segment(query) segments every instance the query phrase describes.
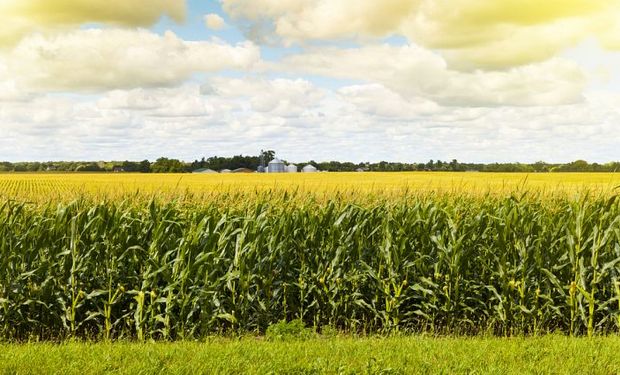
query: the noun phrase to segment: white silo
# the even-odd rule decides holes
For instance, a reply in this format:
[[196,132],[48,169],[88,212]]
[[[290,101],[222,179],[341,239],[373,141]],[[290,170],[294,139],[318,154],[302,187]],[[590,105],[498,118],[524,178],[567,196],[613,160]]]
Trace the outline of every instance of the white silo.
[[268,165],[268,173],[285,173],[286,171],[286,167],[284,163],[280,159],[276,158],[275,157]]
[[308,164],[302,168],[302,172],[305,173],[313,173],[318,171],[317,168],[312,165]]
[[295,165],[293,164],[291,164],[286,167],[286,172],[289,173],[297,173],[298,171],[298,167]]

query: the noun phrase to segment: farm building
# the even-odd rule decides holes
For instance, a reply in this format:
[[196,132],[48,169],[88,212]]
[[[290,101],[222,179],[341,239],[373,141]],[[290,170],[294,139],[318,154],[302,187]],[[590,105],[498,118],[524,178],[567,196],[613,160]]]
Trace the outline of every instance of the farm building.
[[267,166],[264,165],[264,156],[261,156],[261,163],[256,171],[259,173],[298,173],[299,169],[296,164],[291,164],[287,165],[284,161],[276,157],[267,164]]
[[238,168],[236,169],[231,171],[231,173],[254,173],[254,171],[250,169],[246,168]]
[[224,169],[219,172],[221,173],[229,173],[233,172],[229,169]]
[[200,168],[202,169],[197,169],[193,171],[192,172],[192,173],[199,174],[208,174],[217,173],[217,171],[211,169],[205,168]]
[[302,172],[305,173],[313,173],[318,172],[317,168],[312,165],[308,164],[302,168]]

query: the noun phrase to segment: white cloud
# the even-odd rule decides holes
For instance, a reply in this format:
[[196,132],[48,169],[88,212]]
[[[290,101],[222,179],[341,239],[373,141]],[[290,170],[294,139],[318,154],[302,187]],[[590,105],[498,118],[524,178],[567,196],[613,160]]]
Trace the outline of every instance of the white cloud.
[[0,66],[4,65],[5,78],[15,80],[16,86],[33,91],[101,91],[118,88],[169,86],[177,85],[192,77],[195,73],[234,69],[247,70],[260,60],[260,49],[249,41],[231,45],[219,40],[201,41],[185,41],[168,31],[162,36],[146,30],[104,29],[88,29],[50,36],[38,35],[29,37],[23,40],[12,50],[0,58]]
[[302,116],[306,111],[311,109],[325,97],[325,91],[318,88],[308,81],[301,79],[290,80],[284,79],[267,80],[263,79],[228,79],[216,78],[202,88],[203,92],[214,94],[218,96],[228,98],[245,99],[250,105],[252,110],[261,113],[270,113],[275,116],[288,117]]
[[213,107],[198,94],[196,87],[192,86],[183,86],[176,88],[137,89],[127,90],[115,90],[107,93],[96,103],[99,110],[116,112],[139,113],[146,117],[172,117],[185,118],[207,116],[213,112]]
[[222,0],[223,8],[230,16],[250,23],[251,35],[267,39],[274,35],[280,38],[286,43],[303,43],[309,40],[329,40],[356,37],[373,37],[380,38],[392,35],[403,35],[410,41],[434,50],[442,50],[450,57],[449,61],[462,68],[503,68],[546,60],[591,36],[601,39],[609,48],[615,48],[619,45],[612,31],[620,26],[620,0],[564,0],[560,1],[518,0],[289,0]]
[[166,15],[179,22],[184,19],[186,10],[185,0],[133,0],[127,1],[93,0],[1,0],[0,4],[0,44],[13,44],[23,37],[35,32],[53,32],[60,31],[87,23],[96,22],[129,27],[142,26],[147,26],[156,22],[161,16]]
[[[18,101],[27,101],[33,98],[32,94],[25,91],[16,86],[15,82],[11,80],[6,80],[0,83],[0,102],[7,101],[7,102]],[[2,77],[1,73],[0,77]]]
[[[198,84],[188,84],[175,88],[116,90],[102,95],[44,95],[24,101],[0,102],[0,113],[2,158],[12,160],[81,159],[152,159],[164,155],[190,160],[204,156],[255,153],[262,148],[274,149],[291,161],[319,160],[420,161],[456,158],[463,161],[566,161],[582,158],[593,161],[606,161],[617,158],[616,148],[620,138],[615,126],[620,120],[620,96],[609,94],[589,95],[584,102],[560,107],[500,107],[480,108],[442,107],[421,98],[406,99],[386,87],[376,84],[347,86],[334,91],[319,88],[305,80],[273,80],[216,78],[210,82],[211,94],[203,95]],[[261,91],[272,91],[263,107]],[[306,105],[301,104],[304,97],[311,98]]]
[[423,97],[445,105],[458,106],[487,106],[510,105],[522,106],[541,105],[557,105],[577,102],[582,99],[581,94],[586,82],[585,77],[577,65],[566,60],[556,59],[502,71],[484,72],[486,71],[462,72],[449,69],[445,60],[440,56],[428,50],[412,45],[398,47],[387,45],[370,45],[357,48],[316,48],[286,58],[281,62],[270,66],[275,71],[283,70],[301,74],[306,73],[379,83],[399,93],[407,98]]
[[422,116],[437,114],[441,112],[440,106],[434,102],[421,98],[406,99],[402,96],[394,92],[379,84],[367,84],[365,85],[354,85],[344,87],[338,90],[338,93],[344,101],[352,104],[357,111],[370,115],[382,117],[387,119],[412,120],[418,119]]
[[221,30],[226,27],[226,23],[225,21],[220,15],[211,13],[213,14],[208,14],[204,16],[204,21],[207,28],[213,30]]

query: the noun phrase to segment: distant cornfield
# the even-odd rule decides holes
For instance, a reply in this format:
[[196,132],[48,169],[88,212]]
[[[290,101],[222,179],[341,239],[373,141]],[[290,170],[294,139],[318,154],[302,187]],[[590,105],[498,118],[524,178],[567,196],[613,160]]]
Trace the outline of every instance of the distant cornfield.
[[212,200],[214,195],[244,193],[251,194],[277,192],[298,193],[321,198],[333,199],[336,194],[365,201],[369,195],[401,195],[415,192],[475,195],[480,196],[509,194],[515,191],[535,191],[544,195],[585,191],[608,195],[616,193],[620,183],[620,173],[548,173],[526,174],[518,173],[434,172],[386,173],[235,174],[145,174],[119,173],[115,174],[95,173],[16,173],[0,174],[0,199],[14,199],[36,203],[47,202],[52,200],[66,203],[83,196],[100,199],[124,199],[127,195],[154,196],[164,200],[177,200],[189,197],[193,200]]
[[83,338],[106,339],[186,339],[224,333],[262,333],[271,323],[299,318],[319,330],[327,326],[344,331],[361,333],[426,332],[437,334],[537,334],[556,331],[576,335],[620,332],[620,201],[612,194],[567,194],[551,196],[536,193],[490,194],[484,195],[413,193],[345,199],[337,194],[321,199],[301,193],[279,191],[224,193],[205,199],[164,200],[134,196],[116,199],[86,197],[69,202],[22,203],[7,199],[0,203],[0,338],[7,340]]

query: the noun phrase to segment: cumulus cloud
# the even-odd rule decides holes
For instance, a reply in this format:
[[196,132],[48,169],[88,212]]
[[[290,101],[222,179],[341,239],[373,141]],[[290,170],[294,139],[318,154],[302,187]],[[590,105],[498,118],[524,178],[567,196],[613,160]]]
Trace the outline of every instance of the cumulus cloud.
[[108,111],[141,113],[145,117],[153,118],[151,117],[187,118],[207,116],[214,111],[213,106],[198,94],[198,89],[194,86],[188,86],[184,85],[177,88],[162,88],[146,89],[140,88],[128,90],[114,90],[106,93],[97,103],[97,108],[102,111]]
[[226,23],[225,21],[220,15],[216,14],[208,14],[204,16],[204,21],[207,28],[213,30],[220,30],[226,27]]
[[303,53],[287,57],[280,63],[273,65],[272,69],[289,71],[297,73],[303,72],[320,75],[380,83],[407,98],[423,97],[444,105],[457,106],[489,106],[512,105],[520,106],[541,105],[557,105],[577,102],[581,100],[581,93],[586,83],[585,77],[577,65],[566,60],[554,59],[542,63],[513,68],[505,71],[486,71],[463,72],[450,69],[442,57],[428,50],[412,45],[398,47],[387,45],[370,45],[365,47],[344,49],[336,48],[315,48]]
[[620,0],[469,0],[318,0],[222,0],[224,10],[234,18],[247,21],[255,26],[253,31],[271,32],[289,43],[310,40],[324,40],[362,36],[381,37],[392,35],[403,35],[411,41],[432,49],[445,51],[451,62],[462,69],[486,68],[491,69],[503,68],[545,60],[591,36],[598,37],[606,46],[613,47],[617,44],[612,30],[620,25]]
[[363,84],[357,85],[346,86],[336,91],[342,100],[353,105],[355,110],[373,116],[380,117],[384,119],[407,120],[417,120],[424,116],[434,115],[443,112],[441,108],[437,103],[423,98],[417,97],[407,99],[391,90],[380,84]]
[[186,10],[185,0],[33,0],[1,0],[0,5],[0,22],[2,26],[0,30],[0,45],[12,44],[32,32],[54,30],[94,22],[125,26],[147,26],[156,22],[161,16],[166,15],[177,21],[183,21]]
[[357,34],[382,35],[388,33],[409,14],[418,7],[418,1],[402,0],[385,0],[380,2],[371,0],[283,0],[222,0],[223,8],[226,12],[237,19],[241,18],[251,21],[258,21],[269,19],[273,22],[273,31],[284,38],[295,41],[307,39],[327,39],[351,36]]
[[310,110],[325,97],[326,91],[317,87],[305,79],[277,79],[269,80],[256,78],[252,79],[237,79],[215,78],[210,83],[203,85],[202,92],[220,97],[229,98],[245,99],[253,111],[260,113],[269,113],[274,116],[287,117],[302,116],[306,111]]
[[[34,95],[16,86],[15,81],[6,80],[0,83],[0,102],[6,101],[7,102],[12,102],[27,101],[33,99]],[[1,73],[0,77],[2,77]]]
[[[255,153],[262,148],[273,148],[290,161],[320,160],[419,161],[457,158],[464,161],[565,161],[581,158],[593,161],[607,161],[614,158],[620,136],[616,129],[620,116],[617,110],[620,100],[617,95],[601,94],[586,97],[584,102],[567,106],[466,108],[437,106],[422,99],[406,99],[378,84],[346,86],[336,90],[320,89],[310,82],[300,80],[240,80],[225,78],[211,79],[211,94],[205,95],[197,83],[174,88],[116,90],[106,93],[101,97],[89,95],[45,95],[26,101],[0,101],[0,122],[3,126],[0,144],[5,160],[85,159],[152,159],[164,155],[190,160],[214,154]],[[298,115],[290,116],[286,103],[289,90],[317,95]],[[267,106],[253,105],[264,89],[274,90],[272,101]],[[300,101],[303,94],[294,93],[292,102]],[[287,87],[275,94],[276,87]]]
[[171,32],[167,32],[162,36],[146,30],[106,29],[86,29],[54,35],[34,35],[23,40],[13,49],[0,58],[0,75],[4,71],[5,78],[16,81],[17,86],[34,91],[103,91],[111,89],[178,85],[189,78],[195,73],[216,71],[226,69],[248,69],[260,59],[260,49],[250,42],[243,42],[236,45],[231,45],[216,39],[208,41],[184,41]]

